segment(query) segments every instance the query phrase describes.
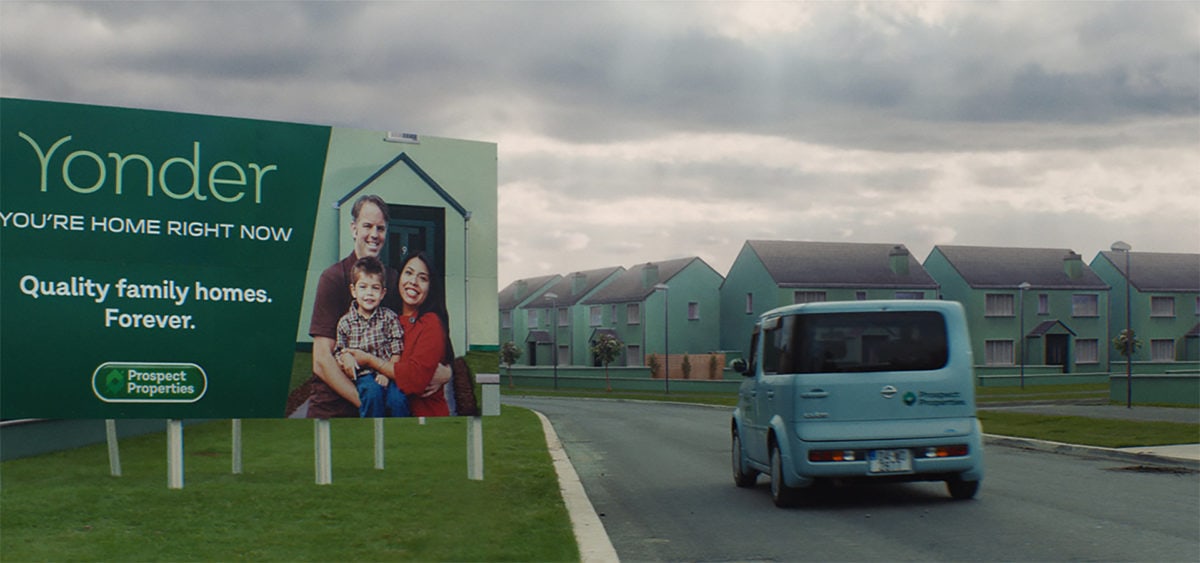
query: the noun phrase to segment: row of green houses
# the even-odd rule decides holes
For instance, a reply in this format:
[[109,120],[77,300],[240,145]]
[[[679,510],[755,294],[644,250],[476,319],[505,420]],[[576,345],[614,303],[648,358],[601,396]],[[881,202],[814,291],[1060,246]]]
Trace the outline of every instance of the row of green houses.
[[1138,337],[1132,362],[1170,372],[1173,367],[1192,371],[1200,360],[1200,254],[1104,251],[1088,263],[1073,250],[938,245],[921,264],[902,244],[837,243],[747,240],[724,278],[700,258],[694,257],[519,280],[500,291],[500,342],[516,343],[523,350],[517,366],[599,366],[589,347],[602,334],[612,334],[626,345],[615,366],[644,366],[651,355],[723,354],[725,358],[744,356],[754,322],[766,310],[789,304],[820,301],[894,299],[943,299],[961,302],[968,313],[976,365],[1001,374],[1027,368],[1060,373],[1102,373],[1117,370],[1126,360],[1111,344],[1128,323]]

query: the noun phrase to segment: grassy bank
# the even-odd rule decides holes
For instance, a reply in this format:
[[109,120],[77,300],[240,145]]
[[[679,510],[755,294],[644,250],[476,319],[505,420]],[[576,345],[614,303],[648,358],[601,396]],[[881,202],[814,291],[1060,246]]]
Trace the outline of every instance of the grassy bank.
[[229,421],[190,426],[185,431],[185,489],[169,490],[166,485],[166,445],[162,433],[121,441],[122,478],[109,477],[106,447],[99,445],[3,463],[0,493],[0,551],[5,561],[64,560],[279,561],[487,560],[492,561],[577,561],[578,553],[538,420],[529,410],[506,408],[503,416],[484,420],[485,481],[469,481],[466,476],[466,419],[431,420],[423,427],[414,419],[388,419],[386,470],[373,469],[373,422],[360,420],[333,420],[333,485],[314,485],[312,422],[291,420],[246,420],[243,428],[244,474],[231,475]]

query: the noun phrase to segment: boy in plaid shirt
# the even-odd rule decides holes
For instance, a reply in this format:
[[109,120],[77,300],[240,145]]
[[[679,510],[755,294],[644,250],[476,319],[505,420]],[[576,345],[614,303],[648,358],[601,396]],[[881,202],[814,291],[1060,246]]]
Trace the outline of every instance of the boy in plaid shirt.
[[346,376],[355,382],[361,402],[360,417],[411,416],[407,399],[395,383],[384,375],[359,367],[348,349],[357,349],[396,363],[403,349],[403,329],[395,312],[380,305],[386,292],[384,266],[377,257],[366,257],[357,261],[352,269],[350,291],[353,298],[349,311],[339,319],[334,355]]

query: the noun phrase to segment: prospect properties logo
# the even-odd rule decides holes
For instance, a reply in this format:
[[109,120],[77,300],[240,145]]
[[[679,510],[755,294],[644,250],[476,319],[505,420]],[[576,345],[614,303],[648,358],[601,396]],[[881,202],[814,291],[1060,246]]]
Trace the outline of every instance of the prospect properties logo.
[[113,403],[194,403],[203,397],[207,389],[207,375],[199,365],[187,363],[153,363],[109,362],[101,365],[94,372],[92,382],[94,394],[104,402]]

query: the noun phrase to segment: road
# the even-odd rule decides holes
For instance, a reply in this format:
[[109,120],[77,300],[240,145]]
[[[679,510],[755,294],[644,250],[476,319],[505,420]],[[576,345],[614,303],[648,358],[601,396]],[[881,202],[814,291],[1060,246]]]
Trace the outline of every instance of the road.
[[839,488],[799,509],[781,510],[772,505],[764,476],[754,490],[734,487],[729,470],[729,410],[674,404],[577,399],[504,397],[504,403],[538,410],[550,419],[622,561],[971,560],[997,561],[1064,560],[1200,561],[1200,476],[1193,472],[1136,469],[1114,462],[996,447],[986,450],[987,474],[978,497],[972,501],[951,501],[942,483],[867,485]]

